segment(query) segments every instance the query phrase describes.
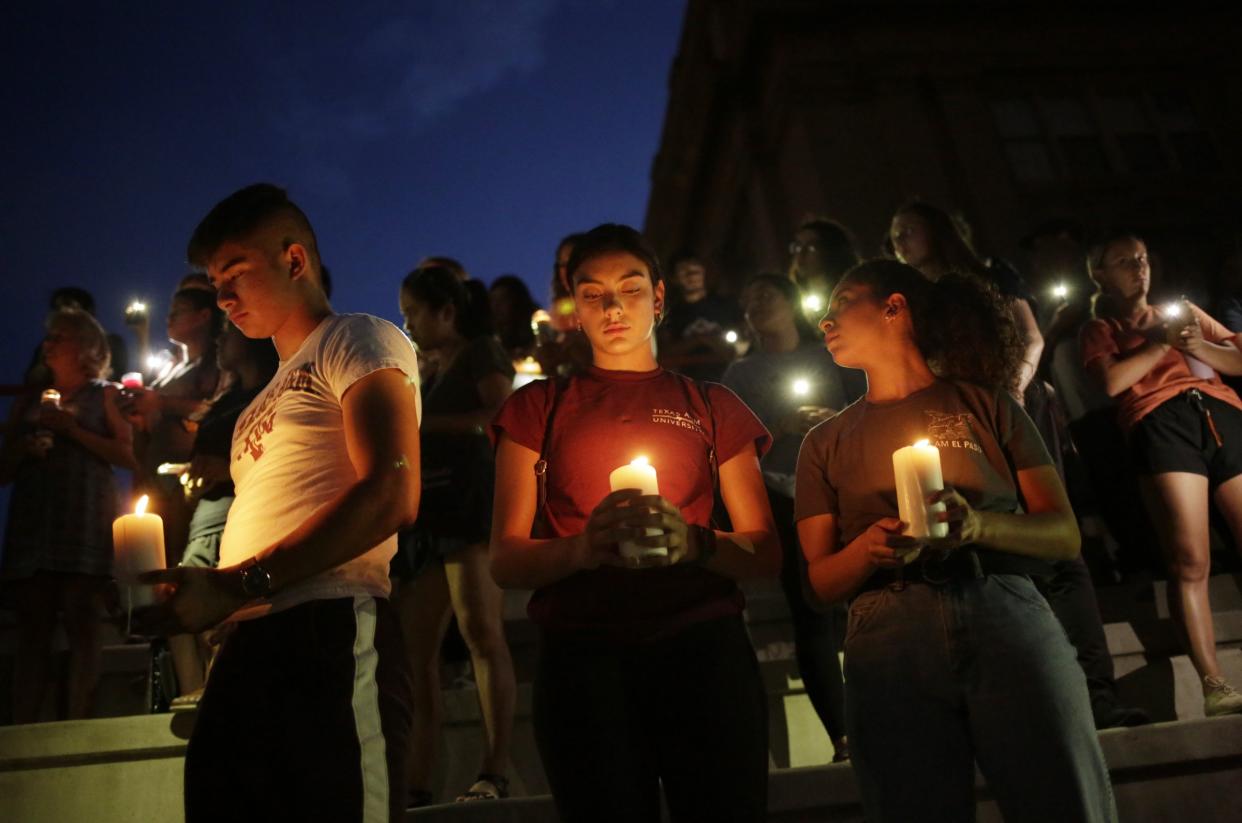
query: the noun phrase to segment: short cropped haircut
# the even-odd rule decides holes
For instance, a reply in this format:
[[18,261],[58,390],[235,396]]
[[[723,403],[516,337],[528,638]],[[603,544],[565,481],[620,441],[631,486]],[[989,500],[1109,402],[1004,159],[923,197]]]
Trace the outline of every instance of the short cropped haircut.
[[640,232],[630,226],[609,223],[599,225],[579,237],[568,260],[567,273],[570,288],[572,289],[574,276],[583,265],[594,258],[613,253],[628,253],[642,261],[647,267],[653,287],[662,281],[662,273],[657,255]]
[[[196,227],[187,247],[187,259],[194,268],[205,270],[208,261],[224,243],[244,240],[260,230],[277,221],[289,221],[306,235],[308,248],[315,270],[319,269],[319,255],[315,233],[305,213],[289,199],[285,190],[270,183],[257,183],[238,190],[214,206]],[[285,236],[282,240],[282,248],[286,249],[299,239]]]

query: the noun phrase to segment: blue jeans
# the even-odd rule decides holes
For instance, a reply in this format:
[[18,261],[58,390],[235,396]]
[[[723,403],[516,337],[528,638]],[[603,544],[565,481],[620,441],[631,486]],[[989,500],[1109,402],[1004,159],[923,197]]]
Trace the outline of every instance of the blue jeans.
[[1004,574],[950,582],[942,587],[916,582],[899,591],[886,588],[861,593],[851,605],[845,643],[846,713],[852,759],[869,821],[971,821],[975,819],[974,767],[977,762],[1006,821],[1116,821],[1116,814],[1109,776],[1096,735],[1083,673],[1061,626],[1028,577]]

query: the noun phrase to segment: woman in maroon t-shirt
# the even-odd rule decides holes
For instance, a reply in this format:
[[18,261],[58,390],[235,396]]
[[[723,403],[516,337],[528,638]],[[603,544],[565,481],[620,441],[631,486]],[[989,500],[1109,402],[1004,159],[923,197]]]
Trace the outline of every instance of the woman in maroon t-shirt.
[[[757,458],[770,442],[767,431],[737,397],[719,385],[698,383],[658,368],[651,340],[665,302],[658,261],[637,231],[607,223],[577,241],[569,265],[577,321],[592,345],[593,366],[579,377],[530,384],[512,395],[492,425],[497,445],[496,501],[491,544],[491,570],[502,587],[534,589],[528,612],[540,630],[540,651],[533,703],[537,742],[562,821],[659,820],[661,783],[674,819],[763,820],[766,815],[767,747],[766,703],[755,657],[743,625],[738,579],[776,575],[781,559]],[[641,456],[655,469],[659,495],[628,488],[611,491],[610,473]],[[716,477],[733,532],[711,527]],[[639,564],[624,557],[665,546],[666,556]]]
[[1150,278],[1147,248],[1140,238],[1122,234],[1097,246],[1090,255],[1091,275],[1100,287],[1093,306],[1095,317],[1080,332],[1083,366],[1099,380],[1109,395],[1118,399],[1120,421],[1139,468],[1140,488],[1164,553],[1169,575],[1169,604],[1202,684],[1206,716],[1242,713],[1242,695],[1224,680],[1218,661],[1208,589],[1210,565],[1209,501],[1214,501],[1224,516],[1237,543],[1242,543],[1242,399],[1216,373],[1242,374],[1242,356],[1236,336],[1198,308],[1181,301],[1178,316],[1165,316],[1147,302]]

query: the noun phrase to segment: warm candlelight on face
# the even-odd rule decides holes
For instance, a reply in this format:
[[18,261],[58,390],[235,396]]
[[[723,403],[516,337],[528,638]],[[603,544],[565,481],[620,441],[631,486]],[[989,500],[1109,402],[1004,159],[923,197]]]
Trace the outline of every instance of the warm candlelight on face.
[[918,538],[942,538],[948,535],[948,523],[935,522],[934,515],[946,510],[945,503],[926,504],[928,495],[944,489],[939,450],[926,439],[921,439],[911,446],[899,449],[892,454],[900,519],[907,524],[906,534]]
[[[618,468],[611,472],[609,477],[611,492],[623,489],[637,489],[644,495],[659,495],[656,471],[649,463],[646,456],[638,456],[627,465]],[[620,541],[619,546],[621,556],[637,565],[642,565],[651,558],[667,558],[667,548],[639,546],[630,541]],[[655,536],[661,533],[659,529],[647,528],[647,536]]]
[[135,583],[137,576],[143,572],[165,568],[163,522],[161,516],[146,512],[149,496],[143,495],[136,504],[134,513],[122,515],[113,522],[115,569],[117,580],[128,585],[131,606],[145,606],[155,603],[155,591],[153,586]]

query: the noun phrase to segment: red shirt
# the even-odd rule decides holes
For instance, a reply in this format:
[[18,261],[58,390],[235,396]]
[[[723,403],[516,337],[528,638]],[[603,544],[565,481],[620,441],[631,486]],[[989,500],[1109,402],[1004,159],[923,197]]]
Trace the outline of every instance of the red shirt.
[[[1195,375],[1182,352],[1172,348],[1152,367],[1150,371],[1118,397],[1118,416],[1121,427],[1128,432],[1144,417],[1168,400],[1191,388],[1242,409],[1242,403],[1235,391],[1222,382],[1217,373],[1208,380]],[[1108,356],[1120,357],[1143,346],[1147,341],[1143,331],[1161,323],[1157,308],[1153,306],[1133,321],[1123,321],[1111,318],[1090,320],[1080,332],[1080,347],[1083,366],[1089,369],[1095,361]],[[1239,336],[1192,304],[1205,340],[1225,345]]]
[[[714,444],[719,466],[752,445],[761,456],[771,441],[768,432],[739,397],[721,385],[693,381],[662,369],[646,372],[607,371],[593,367],[564,384],[549,380],[529,384],[511,395],[492,423],[492,436],[497,442],[502,432],[518,444],[544,455],[548,463],[542,536],[565,537],[582,533],[592,510],[610,493],[609,472],[643,454],[656,470],[660,494],[679,508],[687,524],[710,525],[714,499],[709,453]],[[696,566],[679,566],[637,570],[609,567],[580,572],[534,592],[527,609],[531,619],[547,630],[572,632],[618,643],[638,643],[662,638],[696,622],[741,613],[745,600],[734,581]]]

